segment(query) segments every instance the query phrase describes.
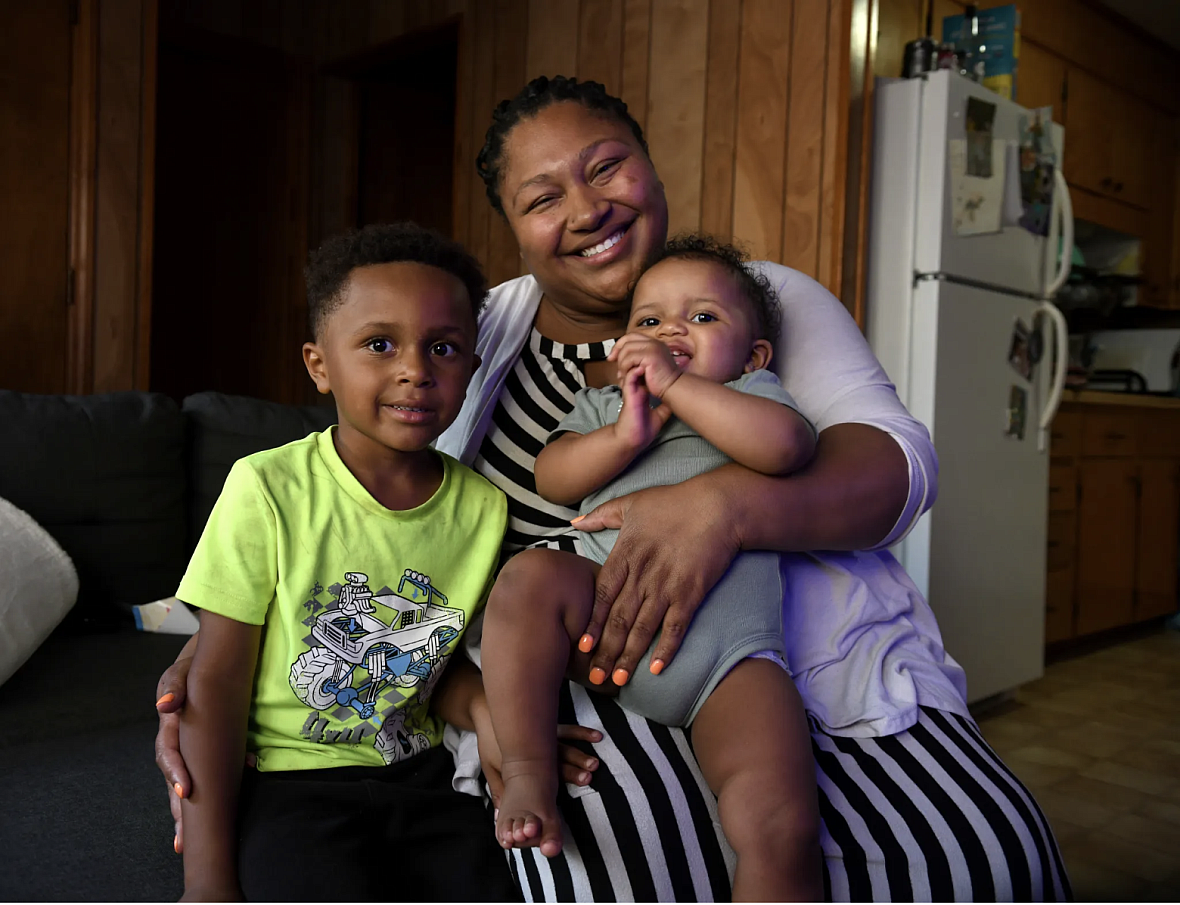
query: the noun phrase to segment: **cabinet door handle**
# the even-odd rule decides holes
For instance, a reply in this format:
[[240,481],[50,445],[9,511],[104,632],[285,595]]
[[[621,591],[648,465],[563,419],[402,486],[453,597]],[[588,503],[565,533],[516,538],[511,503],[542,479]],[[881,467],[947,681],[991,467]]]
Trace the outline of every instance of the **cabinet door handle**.
[[1123,440],[1127,438],[1126,434],[1115,432],[1108,432],[1104,435],[1105,439],[1114,441]]
[[1121,192],[1124,186],[1122,182],[1116,182],[1114,185],[1114,190],[1117,192]]
[[1061,545],[1059,541],[1049,541],[1047,545],[1048,549],[1054,549]]
[[1113,184],[1113,180],[1108,177],[1101,180],[1100,185],[1104,188],[1111,188]]

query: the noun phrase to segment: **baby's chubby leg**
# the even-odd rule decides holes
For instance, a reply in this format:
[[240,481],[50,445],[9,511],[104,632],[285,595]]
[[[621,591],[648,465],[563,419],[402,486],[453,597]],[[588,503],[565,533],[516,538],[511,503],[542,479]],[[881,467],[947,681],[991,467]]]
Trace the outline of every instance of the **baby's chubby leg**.
[[570,659],[572,647],[585,629],[591,613],[598,565],[575,554],[546,549],[529,549],[514,556],[501,571],[489,597],[484,624],[481,652],[484,683],[495,736],[501,750],[503,787],[496,825],[497,839],[504,848],[538,846],[550,858],[562,850],[561,827],[556,805],[558,777],[555,736],[560,685]]
[[693,746],[704,776],[718,798],[722,827],[738,858],[733,890],[733,901],[823,901],[823,892],[816,777],[809,733],[801,700],[789,675],[780,665],[765,659],[745,659],[732,670],[705,701],[691,727]]

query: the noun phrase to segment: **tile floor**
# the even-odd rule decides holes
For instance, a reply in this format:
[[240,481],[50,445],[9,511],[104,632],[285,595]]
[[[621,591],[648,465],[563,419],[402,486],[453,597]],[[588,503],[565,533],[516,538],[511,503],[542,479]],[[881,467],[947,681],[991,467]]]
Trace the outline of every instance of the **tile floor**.
[[1055,830],[1078,901],[1180,901],[1180,631],[1161,631],[1049,664],[1043,678],[1020,689],[1013,700],[977,716],[984,736],[1035,795]]

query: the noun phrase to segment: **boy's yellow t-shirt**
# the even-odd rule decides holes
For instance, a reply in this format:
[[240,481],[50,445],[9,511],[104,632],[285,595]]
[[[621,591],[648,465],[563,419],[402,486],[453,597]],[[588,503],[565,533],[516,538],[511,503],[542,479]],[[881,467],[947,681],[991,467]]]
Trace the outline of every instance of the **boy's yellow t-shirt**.
[[247,743],[263,772],[356,765],[379,766],[406,758],[441,742],[443,721],[427,712],[428,696],[474,614],[482,607],[494,577],[506,524],[506,498],[495,486],[443,453],[444,477],[435,495],[414,510],[390,511],[374,500],[338,457],[330,430],[242,459],[233,466],[176,594],[181,600],[237,621],[264,626],[253,692]]

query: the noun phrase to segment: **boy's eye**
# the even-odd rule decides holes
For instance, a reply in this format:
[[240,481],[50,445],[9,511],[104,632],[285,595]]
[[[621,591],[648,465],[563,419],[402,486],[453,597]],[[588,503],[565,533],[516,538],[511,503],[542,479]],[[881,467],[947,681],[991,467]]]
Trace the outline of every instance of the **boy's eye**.
[[393,345],[389,339],[382,337],[376,337],[369,340],[365,343],[365,347],[371,351],[378,354],[385,354],[393,349]]
[[707,323],[716,321],[718,319],[713,315],[705,312],[701,312],[696,314],[691,318],[691,322],[696,323]]
[[459,353],[459,349],[455,344],[448,342],[437,342],[431,346],[431,354],[441,357],[451,357]]
[[658,326],[659,322],[658,318],[652,316],[648,316],[640,319],[637,323],[637,327],[651,327]]

